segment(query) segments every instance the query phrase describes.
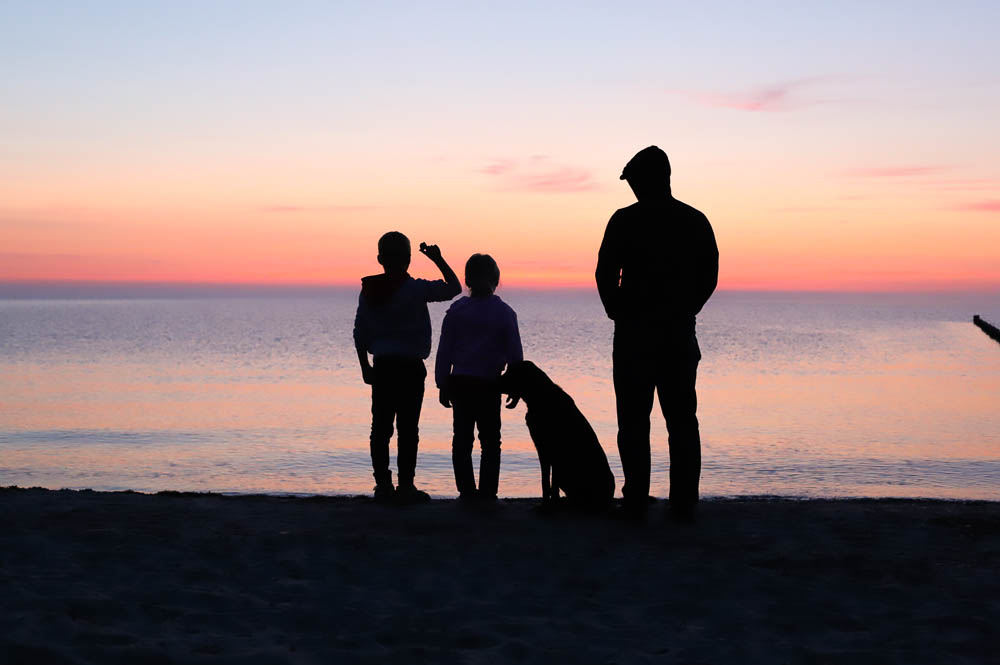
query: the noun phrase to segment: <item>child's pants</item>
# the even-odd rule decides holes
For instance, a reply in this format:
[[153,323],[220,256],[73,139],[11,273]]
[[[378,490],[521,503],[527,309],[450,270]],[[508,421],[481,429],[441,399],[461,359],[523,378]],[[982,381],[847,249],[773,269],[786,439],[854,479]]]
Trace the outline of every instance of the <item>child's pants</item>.
[[449,379],[449,391],[453,412],[453,429],[452,458],[457,488],[460,494],[471,494],[476,490],[476,486],[471,454],[475,437],[475,428],[478,427],[481,452],[479,483],[479,495],[488,498],[496,497],[498,491],[500,464],[501,395],[497,380],[453,374]]
[[423,398],[426,370],[422,360],[388,356],[382,356],[374,359],[374,379],[372,387],[372,422],[370,440],[370,449],[375,481],[379,485],[391,485],[392,477],[389,468],[389,443],[392,437],[394,420],[397,431],[397,456],[398,482],[400,486],[411,486],[414,480],[418,443],[418,425]]

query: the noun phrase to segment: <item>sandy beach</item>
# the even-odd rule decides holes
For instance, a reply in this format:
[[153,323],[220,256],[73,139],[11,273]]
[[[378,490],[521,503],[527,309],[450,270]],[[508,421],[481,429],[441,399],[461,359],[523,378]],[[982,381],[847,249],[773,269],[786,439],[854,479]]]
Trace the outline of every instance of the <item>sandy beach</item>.
[[366,497],[288,497],[76,492],[8,488],[0,491],[0,663],[840,663],[998,663],[995,632],[1000,616],[1000,503],[893,500],[815,500],[745,499],[705,501],[696,525],[672,524],[658,503],[644,526],[574,513],[542,514],[533,500],[505,500],[487,512],[444,500],[404,508],[379,506]]

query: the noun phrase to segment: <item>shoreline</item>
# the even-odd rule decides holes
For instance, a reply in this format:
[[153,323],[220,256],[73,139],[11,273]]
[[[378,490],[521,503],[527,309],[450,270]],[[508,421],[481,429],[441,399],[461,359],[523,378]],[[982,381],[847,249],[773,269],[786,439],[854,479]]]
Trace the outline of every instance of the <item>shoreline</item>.
[[994,628],[1000,620],[1000,501],[935,499],[792,499],[771,496],[705,500],[694,525],[678,525],[666,519],[665,502],[656,502],[645,525],[567,511],[540,513],[537,499],[501,499],[493,510],[473,509],[443,498],[407,507],[380,506],[364,495],[291,497],[170,492],[144,493],[2,488],[0,498],[0,662],[299,663],[349,662],[684,663],[982,663],[995,655]]
[[[135,495],[150,496],[248,498],[274,498],[327,500],[372,500],[372,492],[352,493],[321,493],[274,491],[172,490],[99,489],[70,487],[56,488],[37,486],[0,485],[0,493],[8,491],[29,491]],[[1000,504],[1000,498],[942,497],[924,496],[856,496],[852,495],[826,496],[771,494],[737,494],[733,495],[701,495],[699,503],[749,502],[888,502],[926,502],[984,504]],[[498,501],[502,503],[541,502],[541,496],[499,496]],[[431,502],[454,502],[459,497],[453,496],[431,495]],[[655,505],[666,505],[666,497],[650,496]],[[623,499],[617,495],[613,504],[618,507]]]

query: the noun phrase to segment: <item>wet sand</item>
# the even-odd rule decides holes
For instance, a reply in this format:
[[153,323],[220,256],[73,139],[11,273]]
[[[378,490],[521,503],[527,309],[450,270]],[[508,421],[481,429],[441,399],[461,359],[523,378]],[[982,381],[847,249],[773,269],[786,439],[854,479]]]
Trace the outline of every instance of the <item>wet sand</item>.
[[285,497],[115,493],[4,489],[0,493],[0,663],[851,663],[1000,663],[995,633],[1000,622],[1000,503],[892,500],[814,500],[745,499],[704,501],[697,524],[683,526],[666,520],[663,504],[656,504],[646,525],[571,513],[541,514],[532,500],[504,500],[492,510],[473,510],[446,499],[404,508],[380,506],[363,497]]

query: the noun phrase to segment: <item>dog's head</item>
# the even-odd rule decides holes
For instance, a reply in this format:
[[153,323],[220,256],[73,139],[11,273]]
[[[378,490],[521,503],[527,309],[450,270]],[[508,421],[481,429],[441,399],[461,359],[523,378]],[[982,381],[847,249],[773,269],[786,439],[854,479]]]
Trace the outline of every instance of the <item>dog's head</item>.
[[523,361],[509,366],[507,370],[500,378],[500,391],[509,396],[508,402],[516,405],[517,401],[523,398],[529,404],[535,396],[553,384],[550,378],[531,361]]

